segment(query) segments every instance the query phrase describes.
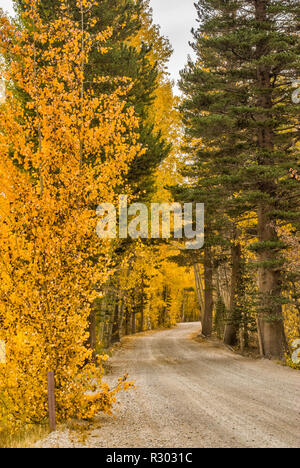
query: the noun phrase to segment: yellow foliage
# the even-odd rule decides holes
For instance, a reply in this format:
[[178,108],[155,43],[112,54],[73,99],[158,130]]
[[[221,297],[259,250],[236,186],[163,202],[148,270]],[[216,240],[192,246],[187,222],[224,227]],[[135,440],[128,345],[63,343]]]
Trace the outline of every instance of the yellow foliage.
[[[47,417],[47,370],[55,371],[58,419],[89,418],[101,411],[110,412],[117,392],[122,388],[128,389],[130,385],[121,379],[116,388],[111,389],[102,382],[103,370],[93,364],[91,350],[87,347],[88,325],[92,302],[97,294],[92,286],[106,281],[108,275],[110,245],[96,236],[96,206],[103,201],[115,202],[117,189],[123,182],[131,161],[143,151],[138,143],[132,144],[138,125],[132,109],[125,110],[124,99],[128,85],[125,79],[111,95],[94,96],[93,89],[84,84],[84,71],[94,39],[86,32],[82,33],[80,24],[74,23],[62,0],[60,18],[44,25],[38,14],[38,0],[26,0],[31,7],[24,17],[32,24],[32,32],[18,30],[4,16],[0,20],[0,53],[5,57],[10,56],[9,66],[2,62],[1,73],[7,85],[5,102],[0,106],[0,176],[1,180],[0,217],[0,337],[6,344],[6,365],[0,365],[0,419],[5,417],[10,425],[44,421]],[[101,51],[111,32],[107,31],[97,38]],[[19,102],[14,93],[15,87],[28,97],[25,103]],[[91,1],[78,2],[78,7],[89,8]]]
[[142,289],[145,294],[144,315],[144,325],[146,329],[153,329],[159,327],[170,327],[175,326],[177,322],[181,321],[183,313],[182,308],[185,296],[186,315],[199,317],[199,311],[196,299],[196,294],[193,289],[194,285],[194,278],[192,269],[180,267],[173,263],[170,257],[179,253],[171,245],[165,244],[161,244],[160,246],[146,245],[139,241],[134,245],[134,251],[129,254],[124,261],[119,274],[119,287],[127,298],[126,306],[129,312],[133,312]]

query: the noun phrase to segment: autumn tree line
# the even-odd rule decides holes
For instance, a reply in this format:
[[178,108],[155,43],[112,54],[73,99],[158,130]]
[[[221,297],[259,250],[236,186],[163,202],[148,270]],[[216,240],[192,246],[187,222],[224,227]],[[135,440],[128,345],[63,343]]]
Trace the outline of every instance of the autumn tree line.
[[[248,348],[256,350],[265,358],[286,358],[291,367],[298,367],[290,358],[293,343],[300,335],[299,240],[299,105],[292,98],[295,94],[294,86],[299,78],[299,6],[297,1],[243,0],[201,0],[196,3],[198,27],[193,31],[195,60],[190,60],[181,74],[180,87],[182,94],[180,99],[174,101],[170,108],[180,112],[172,119],[175,130],[167,141],[174,143],[170,153],[175,155],[175,174],[167,180],[166,173],[173,173],[167,162],[162,167],[161,201],[200,202],[206,204],[205,247],[201,251],[185,252],[180,246],[177,254],[172,251],[170,258],[178,267],[194,273],[194,281],[184,288],[180,298],[181,315],[177,306],[176,320],[197,319],[200,310],[203,337],[209,337],[214,333],[227,345],[243,351]],[[129,294],[116,283],[116,289],[122,292],[117,306],[113,294],[111,322],[106,330],[108,337],[107,342],[119,341],[120,335],[143,330],[148,324],[148,314],[145,323],[145,310],[151,310],[151,296],[143,293],[148,266],[139,281],[143,288]],[[168,307],[169,285],[161,288],[164,307],[158,314],[154,325],[165,326],[164,314]],[[192,299],[195,314],[185,313],[185,298]],[[123,293],[129,299],[131,314],[124,304]],[[196,288],[197,308],[195,301],[194,287]],[[153,106],[156,113],[161,106]],[[172,156],[164,160],[172,163]],[[186,295],[190,287],[192,296]],[[140,299],[133,299],[137,293]]]
[[157,327],[171,327],[181,318],[199,320],[199,312],[191,271],[185,267],[175,269],[170,257],[173,251],[163,242],[99,239],[96,233],[97,219],[96,208],[102,202],[116,205],[120,194],[126,193],[131,201],[165,201],[172,196],[166,186],[177,184],[176,160],[180,145],[179,128],[181,124],[166,65],[172,51],[169,43],[153,23],[148,1],[122,0],[50,0],[16,0],[15,4],[17,16],[12,20],[3,13],[0,18],[1,75],[4,91],[1,101],[0,162],[1,193],[0,202],[0,339],[5,345],[5,355],[0,364],[0,428],[14,429],[32,423],[47,423],[47,371],[55,373],[56,412],[59,421],[75,418],[89,419],[100,411],[110,413],[120,390],[129,390],[132,385],[124,374],[112,389],[103,380],[103,362],[108,358],[103,352],[124,335]]

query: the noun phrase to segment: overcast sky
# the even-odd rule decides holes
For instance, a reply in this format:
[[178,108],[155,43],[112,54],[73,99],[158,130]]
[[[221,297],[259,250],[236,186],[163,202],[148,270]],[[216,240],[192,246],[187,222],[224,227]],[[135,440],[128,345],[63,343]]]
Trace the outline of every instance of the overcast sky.
[[[154,19],[155,23],[160,24],[162,33],[169,37],[173,47],[174,53],[170,61],[169,70],[173,79],[177,81],[179,75],[179,71],[183,68],[186,63],[188,54],[192,53],[192,51],[188,44],[192,37],[191,32],[192,27],[195,26],[196,11],[194,5],[194,0],[150,0],[153,11]],[[12,0],[0,0],[0,7],[7,11],[12,12]]]
[[154,21],[161,26],[162,33],[167,36],[170,40],[174,50],[173,56],[170,61],[169,68],[172,77],[176,80],[179,78],[179,71],[184,68],[187,61],[188,54],[192,55],[193,52],[188,43],[192,40],[191,30],[196,24],[196,10],[194,6],[195,0],[150,0],[153,11]]
[[0,6],[2,9],[11,13],[13,9],[12,8],[12,2],[13,4],[12,0],[0,0]]

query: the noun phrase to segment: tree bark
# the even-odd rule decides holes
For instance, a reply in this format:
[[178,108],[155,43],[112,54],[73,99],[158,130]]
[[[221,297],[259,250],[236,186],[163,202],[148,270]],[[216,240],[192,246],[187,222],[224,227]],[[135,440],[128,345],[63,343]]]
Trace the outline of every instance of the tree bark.
[[183,292],[182,308],[182,321],[184,324],[185,320],[185,292]]
[[140,319],[141,317],[140,326],[140,330],[138,331],[143,332],[144,330],[144,307],[142,304],[141,313]]
[[203,316],[204,310],[204,298],[202,280],[200,272],[200,270],[199,266],[196,262],[194,265],[194,270],[196,289],[199,307],[201,312],[201,317]]
[[211,247],[207,246],[204,249],[204,267],[205,289],[205,303],[204,312],[202,320],[202,334],[207,337],[211,336],[212,332],[213,320],[213,272],[212,251]]
[[123,331],[124,313],[125,303],[125,294],[123,294],[120,303],[119,321],[119,335],[120,339],[121,339]]
[[230,309],[229,314],[225,328],[224,339],[224,344],[231,346],[235,346],[238,342],[239,333],[240,325],[240,317],[237,316],[236,306],[237,304],[236,297],[239,292],[241,281],[241,248],[240,244],[236,244],[234,243],[231,248],[231,259],[232,263],[231,278],[231,286]]
[[126,306],[125,321],[125,335],[128,336],[130,332],[130,314],[128,309]]
[[[259,290],[261,302],[258,320],[261,336],[261,349],[264,356],[270,358],[278,358],[283,356],[286,342],[285,338],[282,308],[279,300],[282,296],[281,273],[279,266],[274,266],[274,261],[278,260],[275,251],[266,247],[259,250],[258,256],[260,265],[259,270]],[[269,197],[270,202],[262,202],[258,208],[258,235],[260,243],[265,243],[277,241],[278,237],[274,227],[272,225],[272,212],[276,207],[272,201],[273,196],[276,191],[276,184],[272,180],[260,183],[260,190]],[[272,85],[271,81],[272,75],[270,65],[263,63],[258,63],[257,68],[257,107],[268,111],[273,108],[272,93]],[[267,122],[268,117],[266,112],[261,112],[257,111],[257,120],[259,124],[257,132],[257,142],[259,150],[258,164],[262,166],[268,163],[264,152],[274,152],[274,135],[272,127]],[[262,25],[262,30],[264,30],[269,21],[267,13],[267,0],[254,0],[256,21]],[[258,42],[256,48],[256,57],[258,61],[265,56],[268,49],[268,43],[269,39],[265,38]]]
[[136,334],[136,313],[134,310],[132,313],[132,330],[131,328],[132,334]]
[[[268,262],[274,261],[274,252],[264,248],[259,254],[259,260],[262,265],[259,270],[259,290],[261,301],[261,309],[259,319],[261,329],[262,341],[262,351],[264,356],[268,358],[279,358],[283,357],[286,346],[286,342],[282,309],[282,306],[278,300],[281,296],[282,291],[281,274],[279,267],[275,268],[268,265]],[[262,242],[277,240],[277,233],[271,223],[269,211],[263,206],[261,206],[258,213],[259,235],[259,240]]]

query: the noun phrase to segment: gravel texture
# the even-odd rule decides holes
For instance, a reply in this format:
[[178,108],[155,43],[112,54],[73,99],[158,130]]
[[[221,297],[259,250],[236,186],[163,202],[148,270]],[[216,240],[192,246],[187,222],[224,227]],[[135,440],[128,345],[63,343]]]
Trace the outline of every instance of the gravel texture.
[[198,343],[191,338],[201,329],[199,323],[179,324],[177,329],[147,333],[142,336],[127,338],[112,360],[112,375],[107,378],[112,382],[119,376],[128,371],[131,379],[136,379],[136,390],[121,395],[114,418],[102,415],[92,424],[83,424],[64,431],[51,434],[48,438],[38,443],[36,447],[49,448],[67,447],[108,448],[194,448],[198,447],[213,448],[300,448],[300,373],[268,361],[248,359],[235,354],[221,347],[216,347],[210,343]]

